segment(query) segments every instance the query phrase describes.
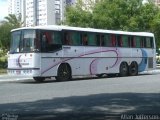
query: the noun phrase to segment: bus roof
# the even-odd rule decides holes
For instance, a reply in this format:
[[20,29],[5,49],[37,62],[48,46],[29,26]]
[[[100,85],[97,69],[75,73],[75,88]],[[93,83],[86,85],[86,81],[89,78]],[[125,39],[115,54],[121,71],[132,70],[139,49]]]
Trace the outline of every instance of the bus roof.
[[46,26],[42,26],[28,27],[24,27],[16,29],[13,29],[11,32],[19,30],[28,29],[33,29],[48,30],[56,30],[54,31],[69,30],[75,31],[90,32],[103,33],[118,34],[128,35],[141,36],[147,36],[154,37],[154,34],[149,32],[131,32],[123,31],[109,30],[101,29],[87,28],[77,27],[63,26],[53,25],[50,25]]

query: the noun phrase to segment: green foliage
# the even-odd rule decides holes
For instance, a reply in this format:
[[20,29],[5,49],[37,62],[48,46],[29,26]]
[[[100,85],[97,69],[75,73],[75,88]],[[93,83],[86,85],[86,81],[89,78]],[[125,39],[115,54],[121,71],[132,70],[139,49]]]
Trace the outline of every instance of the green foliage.
[[3,69],[1,68],[6,69],[7,67],[7,57],[5,52],[1,51],[0,52],[0,69]]
[[6,23],[5,23],[1,25],[0,28],[0,48],[4,50],[5,49],[9,49],[9,46],[11,37],[11,33],[10,32],[13,27],[10,25]]
[[85,9],[87,9],[83,2],[81,1],[83,0],[78,0],[76,6],[67,6],[66,11],[67,11],[65,24],[67,24],[73,26],[89,27],[92,26],[93,22],[92,24],[92,12],[88,10]]
[[6,17],[5,18],[5,19],[2,23],[1,21],[0,30],[0,49],[6,50],[5,49],[9,50],[10,43],[11,39],[11,35],[10,31],[13,29],[21,27],[23,23],[21,21],[21,17],[19,17],[17,18],[14,14],[10,14]]
[[151,0],[147,3],[146,4],[142,4],[142,0],[100,0],[88,9],[86,9],[87,5],[83,4],[84,3],[80,0],[79,1],[75,6],[69,7],[67,8],[66,13],[66,19],[65,24],[72,26],[88,27],[95,28],[110,29],[115,30],[134,31],[153,32],[155,35],[157,44],[160,48],[160,8],[157,7]]
[[23,23],[21,17],[21,16],[20,14],[17,18],[15,14],[9,14],[9,15],[5,17],[5,19],[6,23],[7,23],[13,27],[13,28],[17,28],[21,27]]

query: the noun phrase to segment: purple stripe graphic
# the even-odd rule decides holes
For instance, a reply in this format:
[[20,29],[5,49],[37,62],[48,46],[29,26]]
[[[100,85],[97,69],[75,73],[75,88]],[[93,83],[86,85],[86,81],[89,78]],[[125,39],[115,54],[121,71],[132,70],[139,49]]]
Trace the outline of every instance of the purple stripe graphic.
[[[94,54],[98,53],[102,53],[107,52],[105,53],[110,52],[115,52],[117,56],[116,57],[116,62],[110,67],[113,68],[118,62],[118,58],[119,60],[118,53],[116,50],[101,50],[100,48],[100,51],[96,51],[94,52],[92,51],[85,54],[79,55],[80,56],[76,56],[73,58],[68,58],[57,63],[48,68],[41,73],[42,75],[51,69],[60,64],[68,61],[76,58],[83,58],[85,56]],[[90,72],[92,75],[92,66],[93,62],[101,58],[97,58],[91,62],[90,67]]]

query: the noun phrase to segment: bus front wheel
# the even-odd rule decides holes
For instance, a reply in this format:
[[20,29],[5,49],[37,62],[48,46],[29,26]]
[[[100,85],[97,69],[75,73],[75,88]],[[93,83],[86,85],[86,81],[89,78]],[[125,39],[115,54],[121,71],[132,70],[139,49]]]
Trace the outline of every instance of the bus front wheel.
[[45,79],[46,78],[40,77],[34,77],[33,79],[37,82],[43,82]]
[[122,62],[120,65],[119,72],[120,70],[119,75],[121,77],[123,77],[128,75],[128,64],[126,62]]
[[58,72],[56,77],[55,77],[57,81],[67,81],[71,79],[72,78],[71,75],[71,69],[69,65],[67,64],[61,64],[58,69]]

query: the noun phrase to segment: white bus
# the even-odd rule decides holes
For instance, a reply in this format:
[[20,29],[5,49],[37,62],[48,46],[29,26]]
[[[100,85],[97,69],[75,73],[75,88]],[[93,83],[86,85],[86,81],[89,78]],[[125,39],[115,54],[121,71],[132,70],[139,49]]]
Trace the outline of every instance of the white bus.
[[45,78],[55,77],[58,81],[65,81],[69,80],[74,76],[96,75],[96,76],[100,77],[104,74],[117,74],[120,76],[134,76],[141,72],[156,69],[156,50],[154,34],[150,33],[142,32],[132,32],[118,31],[97,29],[63,26],[58,26],[52,25],[50,26],[42,26],[22,28],[12,30],[12,35],[11,46],[8,59],[8,74],[13,75],[17,75],[32,76],[35,81],[41,82],[45,80]]

